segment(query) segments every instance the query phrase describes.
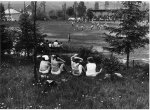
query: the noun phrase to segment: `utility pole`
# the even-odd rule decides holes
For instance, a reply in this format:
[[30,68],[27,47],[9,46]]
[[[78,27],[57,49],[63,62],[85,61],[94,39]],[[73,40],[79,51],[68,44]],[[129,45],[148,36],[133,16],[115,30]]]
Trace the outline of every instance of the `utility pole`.
[[63,13],[64,19],[65,21],[66,15],[66,4],[65,2],[62,6]]
[[11,16],[10,13],[10,2],[8,2],[8,6],[9,14],[9,18]]
[[35,1],[34,4],[34,41],[35,39],[34,46],[34,76],[36,83],[38,79],[37,74],[37,68],[36,70],[37,66],[37,63],[36,59],[37,55],[37,44],[36,31],[36,7],[37,1]]
[[24,0],[24,2],[24,14],[26,9],[25,2]]
[[64,3],[64,20],[66,20],[66,3]]

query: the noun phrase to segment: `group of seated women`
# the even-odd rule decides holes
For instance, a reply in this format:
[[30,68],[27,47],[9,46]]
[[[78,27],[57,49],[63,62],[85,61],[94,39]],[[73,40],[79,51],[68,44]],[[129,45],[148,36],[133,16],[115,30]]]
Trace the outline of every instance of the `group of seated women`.
[[[62,73],[64,71],[66,71],[68,73],[66,68],[65,65],[65,61],[57,56],[58,55],[52,55],[51,54],[50,59],[48,55],[43,55],[42,57],[42,61],[40,63],[39,72],[41,73],[41,77],[47,77],[48,73],[50,73],[54,75],[58,75]],[[97,76],[100,72],[101,74],[102,68],[97,72],[96,69],[97,68],[96,63],[94,63],[93,57],[88,57],[87,59],[87,63],[85,67],[85,69],[82,64],[83,60],[83,59],[78,56],[78,54],[76,54],[71,57],[71,73],[75,76],[80,76],[80,75],[85,73],[87,75],[85,76],[93,77]]]

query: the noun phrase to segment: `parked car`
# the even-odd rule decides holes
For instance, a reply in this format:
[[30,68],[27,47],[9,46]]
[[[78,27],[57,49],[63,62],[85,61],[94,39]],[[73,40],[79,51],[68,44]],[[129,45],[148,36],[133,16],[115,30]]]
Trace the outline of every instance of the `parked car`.
[[70,17],[69,19],[68,17],[68,21],[75,21],[75,18],[74,17]]

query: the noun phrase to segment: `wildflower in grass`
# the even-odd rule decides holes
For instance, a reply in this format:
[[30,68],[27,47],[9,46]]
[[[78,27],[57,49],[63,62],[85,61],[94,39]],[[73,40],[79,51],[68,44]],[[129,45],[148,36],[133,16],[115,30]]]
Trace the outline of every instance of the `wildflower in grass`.
[[64,82],[68,81],[65,79],[64,79],[60,79]]
[[92,97],[95,98],[97,97]]
[[39,106],[39,108],[42,108],[42,106]]

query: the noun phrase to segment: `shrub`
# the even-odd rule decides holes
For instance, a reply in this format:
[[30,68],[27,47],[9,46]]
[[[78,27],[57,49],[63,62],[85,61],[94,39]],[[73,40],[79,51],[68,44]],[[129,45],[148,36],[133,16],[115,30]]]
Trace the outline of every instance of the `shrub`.
[[111,56],[110,58],[104,58],[102,62],[102,65],[104,69],[105,69],[108,74],[113,74],[115,72],[120,70],[121,65],[116,57]]
[[149,64],[146,64],[142,66],[142,72],[140,73],[139,74],[138,78],[143,81],[144,80],[149,80]]
[[79,50],[79,56],[85,60],[89,57],[92,56],[92,48],[94,47],[88,47],[90,48],[86,47],[81,47]]
[[62,51],[65,53],[75,53],[73,52],[77,53],[79,48],[77,47],[72,46],[67,44],[64,44],[62,48]]

